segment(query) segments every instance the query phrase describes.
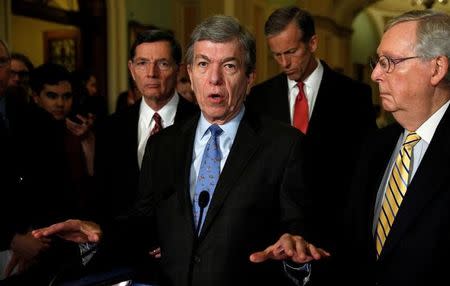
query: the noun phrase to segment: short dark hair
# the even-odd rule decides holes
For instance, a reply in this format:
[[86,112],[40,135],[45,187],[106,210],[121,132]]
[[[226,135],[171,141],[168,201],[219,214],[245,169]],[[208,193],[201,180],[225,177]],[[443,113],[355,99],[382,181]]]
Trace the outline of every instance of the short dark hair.
[[14,52],[12,53],[11,54],[11,60],[17,60],[23,63],[27,67],[28,71],[32,71],[34,68],[34,66],[29,58],[25,55],[21,53]]
[[179,65],[181,61],[182,57],[182,53],[181,46],[170,31],[164,30],[157,29],[153,30],[147,30],[140,33],[136,36],[136,38],[131,47],[129,55],[129,59],[132,60],[135,58],[136,47],[143,43],[150,43],[162,41],[166,41],[169,42],[171,49],[171,54],[177,65]]
[[278,34],[284,30],[291,22],[294,22],[297,26],[303,33],[302,42],[308,42],[315,33],[315,26],[313,18],[310,13],[295,6],[286,6],[276,10],[270,15],[265,24],[265,33],[266,37],[271,36]]
[[52,63],[47,63],[42,65],[41,65],[31,71],[30,76],[30,86],[33,91],[39,95],[43,88],[45,84],[52,85],[56,85],[62,81],[67,81],[71,84],[71,75],[69,71],[63,66],[58,64]]

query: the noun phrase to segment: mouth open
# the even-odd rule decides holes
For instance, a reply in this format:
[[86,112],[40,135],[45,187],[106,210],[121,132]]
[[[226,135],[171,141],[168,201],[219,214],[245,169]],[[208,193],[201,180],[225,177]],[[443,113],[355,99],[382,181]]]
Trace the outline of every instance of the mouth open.
[[222,100],[223,98],[224,97],[219,94],[211,94],[209,95],[208,96],[208,97],[210,100],[211,101],[214,103],[220,103]]

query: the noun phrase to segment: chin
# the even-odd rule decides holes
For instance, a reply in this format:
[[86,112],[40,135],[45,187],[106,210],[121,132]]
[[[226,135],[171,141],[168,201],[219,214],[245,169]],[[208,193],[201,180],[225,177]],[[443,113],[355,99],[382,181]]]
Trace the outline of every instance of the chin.
[[389,112],[393,112],[397,110],[399,108],[396,108],[396,106],[390,103],[386,103],[382,102],[382,104],[381,104],[384,110],[385,111]]

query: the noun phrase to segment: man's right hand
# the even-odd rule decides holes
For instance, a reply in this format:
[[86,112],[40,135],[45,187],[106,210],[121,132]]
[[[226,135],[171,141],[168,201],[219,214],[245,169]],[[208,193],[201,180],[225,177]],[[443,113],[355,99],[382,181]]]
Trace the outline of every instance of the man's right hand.
[[71,219],[64,222],[57,223],[50,226],[32,231],[32,235],[36,238],[40,239],[46,237],[53,236],[55,235],[65,240],[74,242],[79,243],[96,243],[100,241],[102,235],[102,231],[99,225],[93,222],[89,221],[84,221]]

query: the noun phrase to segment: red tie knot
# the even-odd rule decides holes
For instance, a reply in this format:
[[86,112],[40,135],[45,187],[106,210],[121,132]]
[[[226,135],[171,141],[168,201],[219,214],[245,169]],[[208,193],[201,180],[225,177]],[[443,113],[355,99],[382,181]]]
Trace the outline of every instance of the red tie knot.
[[297,95],[297,100],[301,101],[305,97],[304,90],[304,88],[303,90],[305,84],[303,83],[305,82],[300,81],[298,83],[297,81],[297,86],[299,90],[298,97]]

